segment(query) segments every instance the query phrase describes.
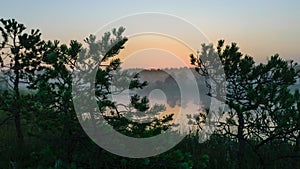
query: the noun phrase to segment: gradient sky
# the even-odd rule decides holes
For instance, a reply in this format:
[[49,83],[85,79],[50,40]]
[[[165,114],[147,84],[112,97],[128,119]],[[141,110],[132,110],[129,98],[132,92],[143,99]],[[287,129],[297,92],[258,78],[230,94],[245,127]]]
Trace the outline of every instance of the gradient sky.
[[191,0],[187,1],[179,0],[153,0],[149,1],[135,0],[112,0],[108,1],[94,0],[87,1],[79,0],[54,0],[50,1],[42,0],[7,0],[1,2],[0,18],[14,18],[23,23],[29,28],[38,28],[42,31],[44,39],[58,39],[65,43],[72,39],[82,40],[90,34],[95,32],[104,25],[114,20],[127,15],[144,12],[160,12],[175,15],[185,19],[200,29],[214,44],[220,39],[224,39],[228,42],[236,42],[240,47],[242,52],[253,56],[257,62],[265,62],[266,58],[278,52],[284,59],[292,59],[300,62],[300,1],[296,0],[254,0],[250,1],[234,0]]

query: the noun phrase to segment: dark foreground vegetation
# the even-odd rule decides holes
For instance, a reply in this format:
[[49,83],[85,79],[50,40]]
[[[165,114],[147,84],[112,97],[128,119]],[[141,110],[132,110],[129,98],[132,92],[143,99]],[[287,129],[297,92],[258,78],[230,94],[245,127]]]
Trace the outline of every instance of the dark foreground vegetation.
[[[91,129],[97,129],[99,125],[97,116],[101,116],[118,131],[126,135],[134,137],[149,137],[157,135],[165,131],[171,125],[172,115],[146,123],[140,124],[126,119],[124,114],[142,114],[152,110],[148,98],[132,95],[130,105],[120,105],[112,101],[109,96],[127,89],[134,90],[143,88],[148,84],[139,80],[138,74],[126,72],[119,72],[121,63],[117,55],[128,39],[122,36],[125,29],[121,27],[105,34],[98,40],[92,35],[85,40],[87,48],[76,41],[71,41],[69,45],[61,44],[57,41],[43,41],[39,30],[26,31],[25,26],[13,20],[7,20],[1,19],[1,55],[0,60],[2,73],[0,103],[0,168],[7,169],[27,169],[31,168],[48,169],[68,168],[73,169],[101,168],[105,169],[164,168],[229,169],[281,169],[300,168],[300,95],[298,91],[290,91],[290,86],[294,84],[297,77],[296,64],[282,60],[278,55],[272,56],[266,64],[255,64],[252,57],[241,54],[235,43],[225,46],[224,41],[219,41],[216,49],[211,45],[202,45],[202,51],[196,56],[191,55],[191,62],[197,72],[211,82],[207,84],[209,96],[226,104],[226,109],[221,113],[225,116],[218,121],[216,131],[205,143],[199,143],[199,133],[210,112],[199,112],[199,116],[190,120],[195,129],[179,144],[169,151],[154,157],[135,159],[121,157],[110,153],[96,145],[84,132],[79,122],[84,117],[75,113],[73,100],[82,97],[72,95],[72,72],[76,71],[78,61],[89,70],[96,69],[96,79],[93,88],[100,113],[91,113],[86,120],[92,124]],[[215,70],[220,70],[218,59],[224,69],[225,76],[217,73],[209,74]],[[28,88],[25,92],[19,88],[24,83]],[[84,103],[88,104],[90,100],[80,100]],[[80,77],[84,80],[87,71]],[[114,83],[115,79],[122,83]],[[222,86],[226,82],[226,89]],[[84,86],[89,90],[89,86]]]

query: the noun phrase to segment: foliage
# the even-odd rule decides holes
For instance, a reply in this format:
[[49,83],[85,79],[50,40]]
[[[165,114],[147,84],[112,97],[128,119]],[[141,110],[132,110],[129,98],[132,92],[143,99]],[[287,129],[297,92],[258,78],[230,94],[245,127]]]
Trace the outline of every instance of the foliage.
[[[224,41],[220,40],[218,44],[216,53],[212,45],[209,46],[203,45],[203,51],[196,57],[191,55],[191,63],[196,66],[196,70],[202,75],[216,83],[216,90],[221,92],[225,88],[217,89],[221,87],[220,83],[226,83],[226,97],[224,101],[228,107],[228,110],[224,112],[224,118],[219,120],[219,133],[230,138],[238,140],[239,146],[239,150],[237,154],[239,168],[243,168],[244,155],[247,144],[257,156],[262,167],[266,168],[266,160],[262,156],[263,151],[260,151],[261,147],[269,143],[279,140],[285,140],[295,143],[299,134],[299,92],[292,93],[289,89],[289,86],[293,85],[297,76],[294,64],[290,64],[282,59],[277,55],[272,56],[266,64],[262,64],[256,65],[252,57],[243,55],[235,43],[224,47]],[[219,59],[223,66],[225,77],[217,79],[214,73],[211,77],[207,72],[214,69],[217,70],[220,68],[215,65],[216,59]],[[219,92],[212,97],[221,99]]]

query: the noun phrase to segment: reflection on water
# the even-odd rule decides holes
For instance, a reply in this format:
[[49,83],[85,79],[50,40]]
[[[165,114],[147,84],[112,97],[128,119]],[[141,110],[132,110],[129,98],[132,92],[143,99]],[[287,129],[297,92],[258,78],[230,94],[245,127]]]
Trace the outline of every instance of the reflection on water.
[[[160,89],[155,89],[150,92],[146,94],[144,93],[140,95],[147,96],[150,101],[150,107],[154,107],[158,105],[164,105],[165,109],[159,112],[155,111],[151,112],[154,114],[147,113],[147,122],[154,118],[162,118],[167,115],[174,114],[172,123],[174,124],[171,130],[177,131],[181,133],[185,133],[190,132],[195,128],[195,124],[191,122],[191,118],[194,123],[194,118],[199,116],[200,112],[204,113],[206,108],[209,108],[211,100],[209,96],[206,95],[202,96],[201,102],[199,103],[194,102],[194,100],[190,100],[189,102],[181,102],[180,98],[171,92],[164,92]],[[116,101],[123,104],[130,104],[129,93],[124,92],[117,97]],[[202,124],[206,127],[202,127],[203,131],[202,132],[203,140],[207,139],[214,129],[208,124]],[[137,119],[130,115],[124,116],[132,121],[136,121]],[[212,120],[216,120],[219,118],[215,116],[210,118]],[[146,119],[141,119],[143,120],[139,122],[144,122]]]
[[[142,116],[129,115],[125,115],[125,117],[132,120],[132,121],[147,122],[154,118],[162,118],[167,115],[174,114],[172,123],[174,123],[174,129],[183,132],[189,132],[193,128],[193,124],[189,123],[192,117],[198,116],[200,112],[205,112],[206,109],[210,107],[211,99],[207,94],[207,89],[206,89],[204,80],[200,78],[197,80],[199,94],[195,93],[195,91],[191,85],[189,80],[184,79],[181,85],[184,84],[186,89],[184,95],[180,92],[182,91],[178,84],[173,77],[167,75],[164,81],[153,81],[147,85],[149,86],[139,90],[133,91],[126,90],[121,93],[117,95],[112,96],[112,98],[115,102],[126,105],[130,104],[130,97],[136,94],[140,95],[142,97],[146,96],[149,100],[150,106],[152,108],[158,106],[162,106],[165,108],[157,111],[143,112],[147,115],[143,118],[141,118]],[[198,98],[195,97],[183,98],[189,96],[198,96]]]

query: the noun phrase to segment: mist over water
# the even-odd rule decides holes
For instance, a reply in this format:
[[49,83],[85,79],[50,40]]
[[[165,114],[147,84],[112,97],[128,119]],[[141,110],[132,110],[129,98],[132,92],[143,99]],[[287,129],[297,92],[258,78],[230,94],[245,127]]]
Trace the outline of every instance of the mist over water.
[[[165,108],[157,112],[158,111],[152,111],[150,114],[146,112],[145,113],[147,117],[143,118],[132,114],[125,117],[134,121],[138,119],[140,120],[142,119],[148,122],[155,118],[162,118],[167,115],[173,114],[173,121],[174,125],[173,129],[182,132],[190,132],[194,126],[190,123],[191,119],[203,112],[210,107],[211,102],[211,98],[207,95],[208,91],[207,87],[205,85],[205,79],[192,69],[186,68],[175,68],[171,69],[156,69],[148,70],[144,69],[138,70],[139,69],[126,70],[132,72],[139,73],[140,81],[147,81],[148,85],[142,89],[134,90],[135,91],[126,90],[112,97],[113,100],[121,104],[127,105],[130,104],[130,99],[135,93],[142,97],[147,97],[149,100],[150,109],[156,106],[161,106]],[[197,84],[197,91],[193,87],[193,80],[195,80]],[[190,71],[194,77],[194,79],[187,75]],[[182,93],[182,88],[180,88],[180,85],[185,87],[184,93]],[[196,95],[199,98],[192,97]],[[147,120],[145,119],[150,118]]]

